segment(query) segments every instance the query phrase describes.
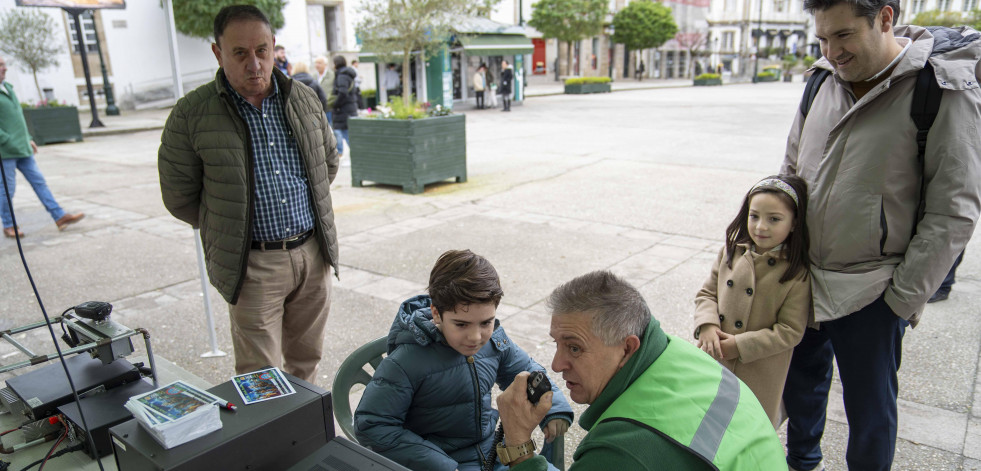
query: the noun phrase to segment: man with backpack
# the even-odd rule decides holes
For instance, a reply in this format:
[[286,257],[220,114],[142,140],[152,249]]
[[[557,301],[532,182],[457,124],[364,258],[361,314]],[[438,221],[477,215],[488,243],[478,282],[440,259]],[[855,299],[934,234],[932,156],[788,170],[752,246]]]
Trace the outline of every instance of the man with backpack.
[[793,470],[822,469],[820,440],[824,430],[828,393],[836,360],[850,430],[846,459],[849,469],[889,470],[893,460],[897,430],[898,369],[901,361],[901,342],[907,325],[915,326],[923,309],[970,238],[981,209],[981,91],[978,86],[981,35],[970,29],[894,27],[899,11],[899,0],[805,0],[804,9],[814,15],[816,31],[824,57],[814,64],[814,72],[791,131],[781,172],[800,175],[808,182],[811,205],[808,215],[814,319],[821,328],[807,330],[793,357],[783,397],[788,415],[788,463]]

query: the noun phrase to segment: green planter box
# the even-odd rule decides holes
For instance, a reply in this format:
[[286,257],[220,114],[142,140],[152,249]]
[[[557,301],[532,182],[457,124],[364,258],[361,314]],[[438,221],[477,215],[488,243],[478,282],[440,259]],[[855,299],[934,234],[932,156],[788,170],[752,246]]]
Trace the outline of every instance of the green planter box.
[[693,79],[694,86],[709,86],[722,85],[721,77],[717,79]]
[[406,193],[417,194],[423,191],[424,185],[453,178],[459,183],[467,181],[466,154],[465,114],[410,120],[398,120],[363,118],[349,118],[349,142],[351,149],[351,164],[352,186],[361,187],[364,181],[401,186]]
[[82,141],[82,133],[80,127],[78,111],[76,107],[46,107],[44,108],[27,108],[23,110],[28,129],[36,144],[43,145],[54,142],[75,141]]
[[756,81],[759,82],[774,82],[778,81],[778,77],[776,75],[772,75],[766,74],[768,75],[758,75]]
[[611,83],[587,83],[583,84],[566,84],[564,94],[578,94],[601,93],[607,93],[611,92]]

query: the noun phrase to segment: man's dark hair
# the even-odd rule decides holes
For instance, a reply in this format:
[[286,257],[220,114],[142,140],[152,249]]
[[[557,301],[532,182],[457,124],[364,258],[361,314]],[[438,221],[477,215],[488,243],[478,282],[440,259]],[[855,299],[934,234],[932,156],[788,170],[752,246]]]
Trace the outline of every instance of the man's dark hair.
[[281,45],[277,45],[274,47],[274,51],[286,50],[285,49],[285,47]]
[[266,15],[260,10],[254,6],[250,5],[232,5],[222,8],[216,16],[214,20],[213,32],[216,44],[220,47],[220,38],[223,34],[228,24],[238,21],[258,21],[263,23],[272,31],[271,25]]
[[333,62],[335,70],[339,70],[347,65],[346,58],[341,55],[337,55],[333,57]]
[[440,256],[432,269],[427,289],[434,305],[439,312],[455,311],[458,305],[468,306],[472,304],[481,304],[492,303],[497,307],[503,295],[499,277],[494,267],[487,259],[468,250],[450,250]]
[[812,14],[816,11],[824,11],[837,5],[843,3],[847,3],[851,5],[856,16],[866,18],[870,26],[874,24],[874,20],[883,7],[890,6],[893,12],[892,24],[895,25],[900,15],[900,0],[804,0],[803,8],[807,13]]

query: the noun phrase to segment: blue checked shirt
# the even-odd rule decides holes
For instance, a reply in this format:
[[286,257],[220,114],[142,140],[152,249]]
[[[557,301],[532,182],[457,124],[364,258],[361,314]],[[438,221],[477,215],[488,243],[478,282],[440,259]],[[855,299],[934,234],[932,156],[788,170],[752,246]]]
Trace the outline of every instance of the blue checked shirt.
[[284,110],[284,99],[279,92],[277,81],[273,77],[274,91],[262,101],[262,110],[258,109],[236,92],[226,80],[225,85],[234,99],[240,115],[245,121],[249,129],[254,162],[255,196],[252,239],[258,241],[274,241],[286,239],[313,229],[314,219],[309,196],[309,186],[298,147],[289,129]]

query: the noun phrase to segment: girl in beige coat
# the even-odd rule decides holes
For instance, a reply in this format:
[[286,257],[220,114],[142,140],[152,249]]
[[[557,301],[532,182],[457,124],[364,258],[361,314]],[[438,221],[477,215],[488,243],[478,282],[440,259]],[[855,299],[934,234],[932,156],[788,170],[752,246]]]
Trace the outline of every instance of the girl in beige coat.
[[710,276],[696,296],[695,331],[698,346],[728,368],[754,392],[776,428],[780,421],[780,402],[793,349],[801,340],[808,321],[811,299],[808,271],[808,233],[805,226],[807,198],[806,184],[800,177],[782,175],[769,177],[754,185],[745,198],[740,212],[727,229],[726,245],[721,251]]

